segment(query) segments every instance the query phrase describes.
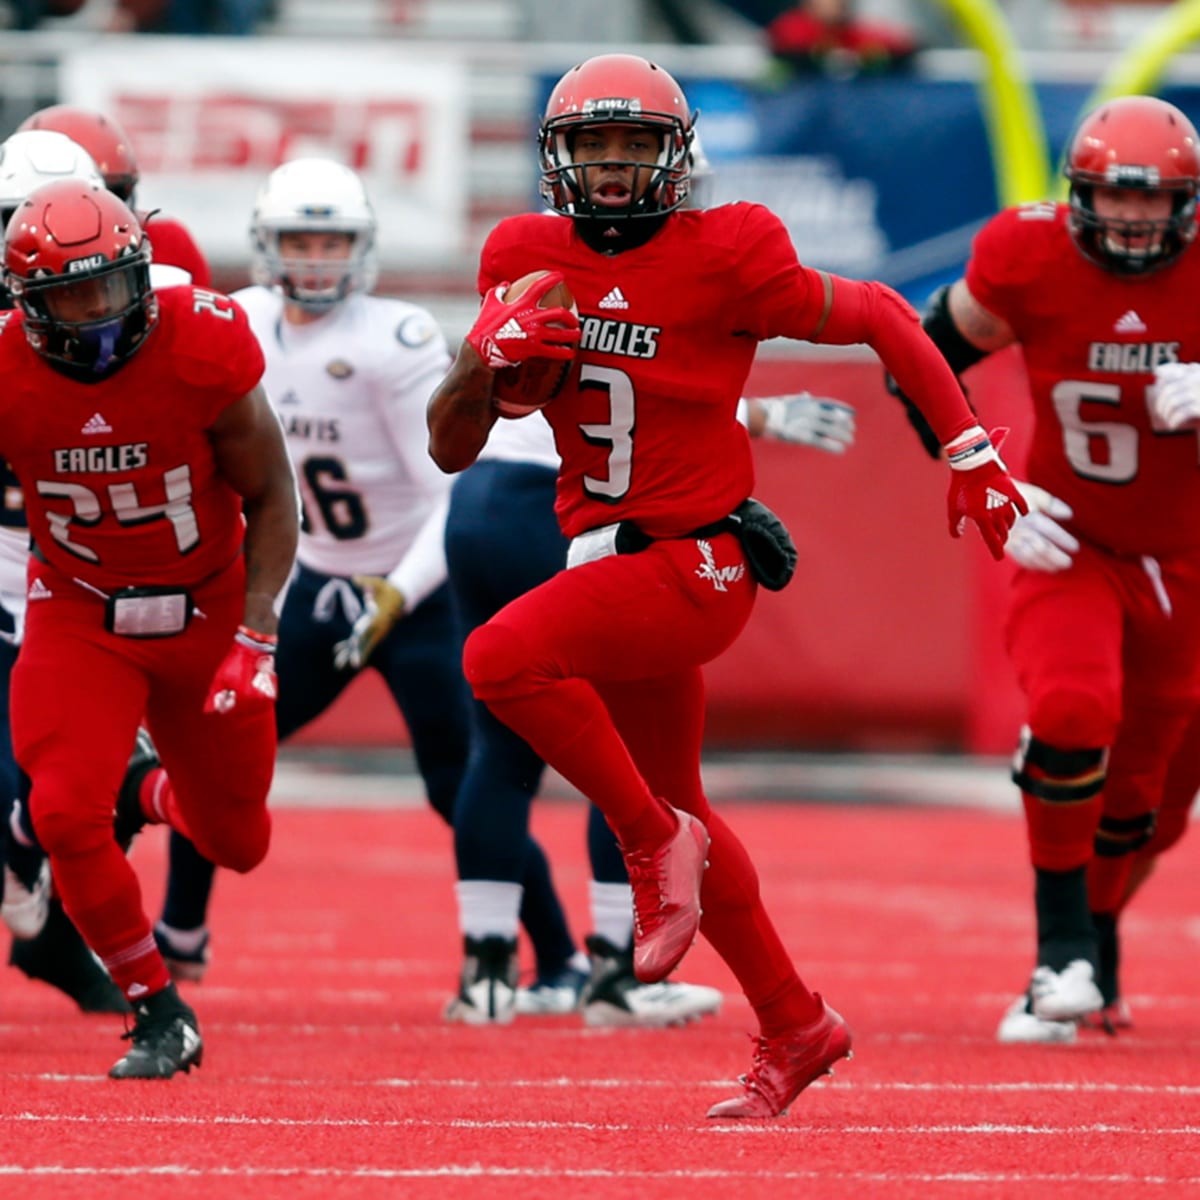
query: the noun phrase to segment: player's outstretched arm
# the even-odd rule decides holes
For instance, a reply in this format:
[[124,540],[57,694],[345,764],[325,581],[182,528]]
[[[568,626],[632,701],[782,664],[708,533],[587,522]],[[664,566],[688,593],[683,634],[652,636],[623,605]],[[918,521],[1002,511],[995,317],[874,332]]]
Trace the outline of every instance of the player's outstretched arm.
[[1016,517],[1028,508],[985,431],[978,424],[946,359],[923,329],[914,311],[894,290],[878,282],[859,282],[828,276],[826,291],[827,303],[813,340],[834,344],[866,342],[875,350],[904,393],[912,399],[938,440],[952,470],[947,506],[951,536],[961,536],[968,522],[976,524],[993,558],[1002,559],[1005,539]]
[[[931,299],[922,322],[923,329],[946,360],[956,377],[983,358],[1015,341],[1015,333],[1006,322],[979,304],[969,290],[964,280],[960,279],[953,285],[939,289]],[[904,391],[890,372],[885,372],[885,387],[903,405],[907,418],[926,452],[934,459],[942,458],[942,444],[920,409]]]

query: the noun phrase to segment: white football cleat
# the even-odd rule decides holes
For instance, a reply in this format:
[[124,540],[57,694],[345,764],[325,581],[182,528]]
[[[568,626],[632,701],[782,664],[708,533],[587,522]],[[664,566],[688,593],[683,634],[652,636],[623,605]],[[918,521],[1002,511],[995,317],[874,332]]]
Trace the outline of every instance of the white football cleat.
[[49,911],[51,880],[51,872],[48,860],[43,859],[38,876],[31,889],[27,888],[9,867],[4,867],[3,900],[0,904],[0,916],[14,937],[21,940],[32,940],[40,934],[46,923]]
[[998,1041],[1005,1044],[1070,1044],[1075,1042],[1077,1037],[1077,1026],[1075,1022],[1041,1019],[1030,1010],[1028,996],[1022,995],[1016,999],[1005,1013],[998,1027],[996,1036]]
[[1103,1009],[1103,998],[1095,980],[1095,972],[1092,964],[1082,959],[1074,959],[1058,972],[1042,964],[1033,971],[1030,987],[1030,1006],[1033,1013],[1041,1019],[1051,1021],[1074,1020]]

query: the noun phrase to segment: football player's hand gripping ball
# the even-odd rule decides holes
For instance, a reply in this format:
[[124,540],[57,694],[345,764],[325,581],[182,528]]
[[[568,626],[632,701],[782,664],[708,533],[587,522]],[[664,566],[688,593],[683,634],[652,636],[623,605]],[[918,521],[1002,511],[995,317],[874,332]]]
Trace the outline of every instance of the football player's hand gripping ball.
[[531,358],[546,358],[566,361],[574,357],[580,338],[579,318],[567,308],[559,306],[541,308],[538,301],[564,280],[560,272],[548,271],[512,301],[505,299],[510,284],[502,283],[488,292],[484,297],[479,315],[465,339],[489,367],[497,370],[517,365]]

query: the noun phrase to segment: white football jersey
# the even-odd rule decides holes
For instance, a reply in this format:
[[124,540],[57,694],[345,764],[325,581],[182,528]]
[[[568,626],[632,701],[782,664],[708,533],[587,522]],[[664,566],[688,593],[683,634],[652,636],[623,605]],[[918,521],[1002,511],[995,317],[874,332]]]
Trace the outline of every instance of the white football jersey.
[[436,385],[444,378],[451,362],[444,336],[426,310],[401,300],[355,293],[311,324],[293,325],[284,320],[282,294],[276,289],[249,287],[233,294],[246,311],[266,357],[264,387],[280,418],[299,483],[304,513],[297,558],[306,567],[331,575],[387,575],[413,608],[446,578],[442,530],[450,480],[429,457],[425,406]]
[[485,445],[478,455],[479,460],[497,460],[536,464],[557,469],[562,462],[556,448],[552,429],[542,413],[535,412],[517,419],[499,419],[492,427]]

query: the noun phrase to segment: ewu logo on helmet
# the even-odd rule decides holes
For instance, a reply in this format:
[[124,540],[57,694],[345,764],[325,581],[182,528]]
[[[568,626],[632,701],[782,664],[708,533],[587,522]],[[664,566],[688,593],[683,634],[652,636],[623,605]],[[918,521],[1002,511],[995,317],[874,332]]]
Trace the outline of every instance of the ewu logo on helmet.
[[616,97],[601,99],[586,99],[582,107],[583,113],[590,115],[600,112],[608,114],[622,114],[634,117],[640,116],[643,110],[640,98]]
[[101,254],[95,254],[86,257],[65,262],[65,273],[70,274],[88,272],[105,265],[108,260]]

